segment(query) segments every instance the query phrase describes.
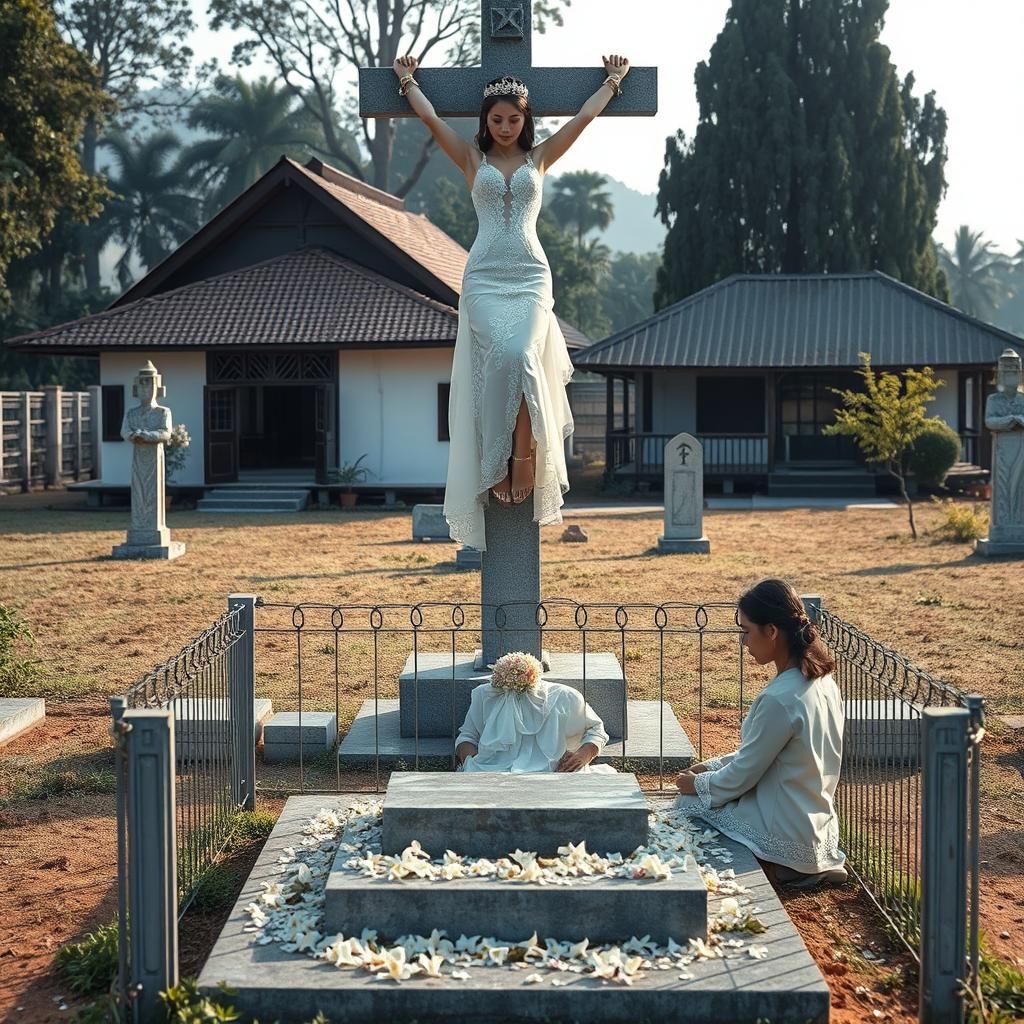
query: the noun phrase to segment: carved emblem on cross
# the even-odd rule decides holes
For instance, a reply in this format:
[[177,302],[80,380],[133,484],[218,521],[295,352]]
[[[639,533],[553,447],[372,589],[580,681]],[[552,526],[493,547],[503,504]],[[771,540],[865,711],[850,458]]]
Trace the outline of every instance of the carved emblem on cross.
[[524,13],[522,5],[509,5],[491,7],[491,36],[497,38],[523,38],[524,32]]

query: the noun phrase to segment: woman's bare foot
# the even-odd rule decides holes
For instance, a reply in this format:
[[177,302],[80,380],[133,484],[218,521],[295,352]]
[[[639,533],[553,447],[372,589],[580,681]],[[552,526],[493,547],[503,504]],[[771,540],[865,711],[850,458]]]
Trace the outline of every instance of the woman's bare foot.
[[512,495],[510,483],[510,474],[506,473],[505,477],[491,488],[491,492],[500,503],[507,506],[511,506],[512,502]]
[[527,455],[519,455],[513,454],[512,459],[511,484],[513,504],[520,504],[533,492],[535,477],[535,449],[532,449]]

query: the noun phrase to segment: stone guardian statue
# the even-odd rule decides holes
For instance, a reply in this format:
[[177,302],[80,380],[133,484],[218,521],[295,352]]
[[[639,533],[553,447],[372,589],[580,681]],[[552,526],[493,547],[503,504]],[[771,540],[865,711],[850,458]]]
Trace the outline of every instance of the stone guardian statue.
[[1001,355],[997,368],[997,391],[988,397],[985,409],[985,426],[992,431],[992,492],[989,536],[976,542],[975,551],[981,555],[1024,555],[1024,391],[1022,387],[1022,361],[1018,352],[1008,348]]
[[126,410],[121,429],[122,438],[133,445],[131,485],[131,519],[126,542],[113,548],[113,557],[124,559],[173,559],[184,553],[186,545],[171,540],[166,524],[164,446],[170,439],[172,426],[170,409],[157,402],[167,393],[155,365],[148,361],[140,370],[133,384],[132,395],[139,399],[139,404]]

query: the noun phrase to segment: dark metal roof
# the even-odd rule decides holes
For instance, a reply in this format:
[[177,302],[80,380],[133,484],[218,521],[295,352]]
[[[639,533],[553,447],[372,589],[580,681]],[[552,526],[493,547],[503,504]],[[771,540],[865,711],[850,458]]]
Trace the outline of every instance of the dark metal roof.
[[663,309],[646,320],[572,356],[576,366],[588,369],[695,367],[709,368],[772,367],[857,367],[860,352],[868,352],[876,366],[994,364],[1007,345],[1024,346],[1024,339],[977,320],[882,273],[876,271],[856,274],[735,275]]
[[123,348],[204,348],[263,345],[360,345],[455,344],[458,311],[320,247],[310,246],[255,264],[148,297],[40,331],[9,338],[3,344],[25,351],[88,353]]

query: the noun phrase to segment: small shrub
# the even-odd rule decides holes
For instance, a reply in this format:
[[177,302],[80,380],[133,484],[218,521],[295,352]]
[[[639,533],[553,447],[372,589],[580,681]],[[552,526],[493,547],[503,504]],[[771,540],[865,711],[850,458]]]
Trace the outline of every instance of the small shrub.
[[200,913],[217,913],[233,906],[241,889],[243,879],[224,865],[214,863],[203,875],[195,893],[193,907]]
[[957,502],[953,499],[939,500],[933,496],[932,503],[940,511],[940,521],[932,532],[941,539],[950,541],[967,542],[986,536],[988,528],[988,516],[984,509],[980,509],[968,503]]
[[960,453],[960,442],[959,435],[941,419],[933,418],[927,421],[926,429],[913,443],[908,459],[908,468],[913,472],[919,483],[931,487],[938,487],[942,486],[950,469],[958,461]]
[[235,994],[231,989],[222,986],[219,995],[210,997],[200,992],[194,979],[184,979],[179,984],[160,993],[160,997],[166,1006],[168,1024],[209,1024],[209,1022],[230,1022],[242,1020],[242,1016],[228,1000]]
[[85,995],[102,993],[109,989],[117,974],[118,968],[118,925],[116,919],[109,924],[104,925],[91,932],[80,942],[66,944],[57,951],[56,964],[59,972],[67,981],[74,992]]
[[27,625],[12,607],[0,605],[0,697],[33,696],[42,674],[40,662],[21,657],[18,652],[18,646],[32,647],[34,638]]
[[263,811],[244,811],[234,815],[231,842],[233,848],[244,846],[257,842],[263,842],[269,837],[276,823],[276,816]]

